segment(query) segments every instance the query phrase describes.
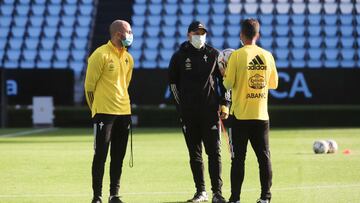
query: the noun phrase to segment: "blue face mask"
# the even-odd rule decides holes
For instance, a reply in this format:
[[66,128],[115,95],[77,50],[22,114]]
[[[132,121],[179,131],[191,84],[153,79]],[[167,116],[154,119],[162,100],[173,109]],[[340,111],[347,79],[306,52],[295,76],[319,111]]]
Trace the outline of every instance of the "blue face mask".
[[128,34],[124,40],[121,40],[122,45],[125,47],[127,47],[131,45],[133,41],[133,34],[129,34],[129,36]]

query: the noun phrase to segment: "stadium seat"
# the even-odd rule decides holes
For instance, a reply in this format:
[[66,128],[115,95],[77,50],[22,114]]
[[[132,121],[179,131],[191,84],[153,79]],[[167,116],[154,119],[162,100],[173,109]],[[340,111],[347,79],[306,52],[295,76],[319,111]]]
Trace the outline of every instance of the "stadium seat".
[[61,19],[61,23],[63,26],[72,27],[74,26],[76,18],[73,16],[63,16]]
[[291,32],[293,36],[297,36],[301,37],[299,36],[304,36],[305,32],[305,26],[301,25],[294,25],[289,28],[291,28]]
[[304,60],[305,58],[306,50],[303,48],[296,48],[291,50],[291,54],[294,60]]
[[[343,3],[339,4],[340,10],[342,14],[352,14],[354,9],[353,3],[349,2],[350,3],[345,3],[341,2]],[[358,1],[357,4],[359,3]]]
[[335,48],[337,47],[339,42],[339,38],[337,37],[327,37],[324,39],[325,45],[325,47],[328,48]]
[[291,20],[293,24],[298,26],[301,25],[299,26],[304,26],[305,24],[305,19],[306,19],[305,15],[301,14],[295,14],[290,16],[291,18]]
[[229,48],[238,49],[240,46],[240,40],[239,36],[235,37],[228,37],[226,38],[226,42],[228,46],[229,47],[225,47],[225,48]]
[[153,26],[159,26],[161,21],[161,16],[159,15],[150,15],[148,16],[147,17],[147,21],[148,25]]
[[287,14],[278,14],[280,15],[276,15],[275,17],[277,25],[288,25],[289,23],[289,15]]
[[196,3],[195,9],[196,13],[202,15],[208,15],[210,8],[209,4],[207,3],[198,3],[197,5]]
[[166,16],[166,18],[163,18],[163,20],[165,23],[165,25],[170,26],[175,26],[177,22],[177,16],[175,15],[170,15]]
[[10,30],[9,27],[6,27],[0,26],[0,38],[7,38]]
[[0,8],[0,15],[1,13],[2,17],[7,16],[11,16],[13,14],[14,6],[12,5],[1,5]]
[[209,25],[209,15],[205,14],[207,15],[203,14],[199,14],[194,16],[194,20],[197,20],[203,23],[207,26]]
[[151,61],[155,61],[158,55],[158,51],[155,49],[144,49],[144,55],[145,59]]
[[28,49],[37,49],[37,48],[39,44],[39,39],[37,38],[25,38],[24,42],[25,44],[25,48]]
[[145,49],[157,49],[159,45],[159,38],[146,38],[144,42],[145,42]]
[[210,45],[218,49],[222,49],[224,46],[225,41],[223,37],[211,37],[210,39],[211,41],[209,43]]
[[29,18],[30,22],[30,25],[33,27],[40,27],[42,26],[44,21],[44,17],[40,16],[33,16]]
[[241,18],[241,16],[237,14],[228,14],[227,16],[227,20],[230,25],[234,25],[239,26]]
[[349,14],[345,15],[340,15],[339,17],[341,25],[352,25],[353,23],[353,16]]
[[265,15],[261,15],[259,21],[260,19],[260,22],[262,26],[265,25],[272,25],[274,21],[274,16],[271,14],[263,14]]
[[212,12],[213,11],[215,15],[224,15],[226,12],[226,8],[227,8],[225,3],[221,2],[222,3],[215,3],[211,4],[212,8]]
[[260,32],[261,36],[272,36],[273,34],[273,29],[274,29],[272,25],[265,25],[260,27]]
[[180,10],[181,14],[186,15],[192,15],[194,12],[194,6],[191,2],[191,4],[180,4]]
[[15,25],[19,27],[25,27],[27,23],[28,17],[26,16],[16,16],[12,19],[15,21]]
[[3,27],[8,27],[10,26],[12,21],[12,17],[10,16],[1,16],[0,21],[0,26]]
[[134,40],[132,44],[130,49],[133,51],[134,50],[140,50],[140,52],[143,46],[144,42],[143,43],[144,39],[143,38],[139,38],[139,39]]
[[167,66],[165,67],[167,67],[173,54],[173,50],[171,49],[161,49],[160,52],[160,56],[163,61],[167,61]]
[[[261,47],[263,47],[265,49],[271,48],[273,44],[273,38],[271,37],[261,37],[259,43],[260,41]],[[238,39],[239,41],[239,38]]]
[[298,15],[296,14],[303,14],[305,13],[306,5],[305,3],[301,2],[299,3],[293,2],[291,6],[291,8],[294,13],[294,14]]
[[[64,38],[71,38],[73,34],[73,31],[74,33],[73,27],[60,27],[59,30],[60,36]],[[79,29],[82,27],[77,27],[75,28]],[[83,37],[87,36],[85,35],[85,33]]]
[[12,49],[8,50],[6,54],[7,54],[7,57],[9,61],[18,61],[20,59],[21,51],[18,49]]
[[277,25],[275,28],[275,32],[277,36],[288,36],[289,32],[289,26],[287,25]]
[[308,27],[308,31],[311,37],[314,36],[320,36],[321,32],[321,26],[317,25],[311,25],[309,26]]
[[231,15],[232,14],[239,15],[241,13],[242,9],[242,4],[236,3],[232,3],[228,4],[228,9]]
[[132,19],[133,26],[144,26],[146,19],[146,17],[142,15],[134,15],[133,14]]
[[291,60],[290,63],[291,68],[304,68],[306,65],[305,60]]
[[4,50],[7,43],[7,42],[6,38],[0,38],[0,50]]
[[[56,47],[60,49],[70,49],[71,45],[71,38],[60,38],[56,40]],[[82,47],[83,50],[86,47]]]
[[145,15],[146,11],[146,5],[144,4],[134,4],[133,9],[134,14],[137,15]]
[[181,15],[183,16],[179,16],[179,20],[181,25],[187,26],[194,20],[192,15]]
[[80,14],[85,16],[89,16],[91,15],[93,10],[93,6],[90,4],[86,5],[83,5],[78,7],[79,9]]
[[240,36],[240,26],[232,25],[228,25],[225,31],[227,31],[229,36],[233,36],[238,37]]
[[322,44],[322,37],[317,36],[314,36],[310,37],[307,39],[310,47],[310,49],[315,48],[320,48]]
[[244,3],[244,7],[245,13],[250,14],[256,14],[259,8],[259,4],[257,3],[246,3],[245,5]]
[[338,6],[337,3],[326,3],[325,5],[324,3],[324,8],[325,14],[336,14],[337,10],[338,10]]
[[26,60],[24,61],[34,61],[36,59],[37,55],[37,51],[32,49],[25,49],[22,54],[24,59]]
[[20,63],[20,67],[24,69],[33,69],[35,66],[36,68],[35,61],[36,60],[21,60]]
[[20,38],[24,36],[25,34],[25,28],[23,27],[12,27],[12,28],[11,32],[14,37]]
[[141,57],[142,51],[140,50],[133,50],[133,48],[130,52],[130,53],[132,56],[135,62],[135,63],[139,61]]
[[322,18],[320,14],[311,14],[307,16],[307,19],[310,25],[314,25],[319,26],[321,22],[321,18]]
[[[264,15],[272,15],[273,12],[275,7],[273,3],[261,3],[260,6],[260,10],[263,16]],[[260,17],[261,19],[261,16]]]
[[30,10],[30,9],[29,5],[18,5],[15,7],[16,15],[23,16],[27,16]]
[[324,33],[326,36],[327,37],[333,37],[337,35],[338,31],[338,29],[336,25],[331,26],[329,25],[326,26],[322,29],[324,29]]
[[341,35],[342,36],[349,37],[353,35],[353,26],[351,25],[341,25],[339,29],[341,32],[340,31]]
[[[342,47],[347,48],[352,48],[354,45],[355,39],[352,37],[342,37],[340,41],[340,42],[342,46]],[[357,42],[360,43],[360,41]]]
[[[76,27],[75,28],[75,36],[86,38],[88,38],[90,32],[90,28],[88,27],[82,27],[78,26]],[[69,31],[70,33],[70,30]]]
[[344,48],[343,50],[342,48],[340,52],[343,60],[344,61],[353,61],[355,56],[355,50],[351,48]]
[[149,11],[151,15],[148,16],[152,16],[161,15],[162,9],[162,5],[160,4],[152,4],[148,5],[148,11]]
[[145,28],[145,33],[146,33],[148,37],[158,37],[160,31],[160,27],[156,26],[148,26],[146,27]]
[[46,24],[47,26],[56,27],[59,25],[60,21],[60,17],[56,16],[47,16],[45,19]]
[[161,29],[162,34],[163,32],[163,36],[168,37],[175,37],[177,29],[176,31],[176,27],[172,26],[162,26]]
[[51,16],[59,16],[61,9],[61,5],[51,4],[53,5],[49,5],[45,8],[47,8],[47,13]]
[[320,60],[322,55],[322,51],[323,53],[322,49],[318,48],[317,49],[313,48],[314,49],[308,49],[308,54],[310,59],[316,60]]
[[164,6],[164,10],[167,16],[168,15],[176,15],[178,11],[179,7],[178,9],[178,4],[165,4]]
[[307,8],[310,14],[318,14],[320,13],[322,8],[322,4],[320,3],[310,3],[312,2],[308,3],[308,7]]
[[221,14],[213,14],[215,15],[211,15],[211,20],[212,24],[216,25],[220,25],[224,26],[225,24],[225,15]]
[[65,4],[63,7],[64,14],[68,16],[75,16],[78,8],[77,5],[73,4]]
[[79,49],[72,49],[70,54],[75,61],[82,61],[84,60],[86,55],[86,51],[83,49],[77,50]]
[[210,31],[210,35],[213,37],[219,37],[224,35],[224,30],[225,30],[223,25],[213,25],[209,28],[211,28]]
[[289,38],[287,37],[277,37],[275,41],[276,42],[276,46],[279,48],[285,49],[289,47]]
[[41,38],[40,44],[42,49],[48,50],[52,50],[53,49],[55,44],[55,40],[52,38],[43,38],[42,40]]
[[10,38],[9,40],[9,44],[11,49],[18,49],[20,50],[22,46],[23,42],[23,38],[22,37],[18,38],[20,37],[16,37],[14,38]]
[[140,26],[133,26],[132,29],[133,34],[135,39],[138,38],[139,38],[143,37],[144,33],[144,27]]
[[277,3],[276,5],[276,9],[277,13],[282,14],[287,14],[289,12],[290,8],[290,4],[286,2],[287,3],[283,2],[285,3]]
[[174,49],[176,41],[174,38],[170,38],[166,37],[162,39],[161,40],[161,46],[166,49]]
[[332,26],[336,25],[338,17],[336,16],[338,15],[324,15],[323,18],[326,26],[330,25]]

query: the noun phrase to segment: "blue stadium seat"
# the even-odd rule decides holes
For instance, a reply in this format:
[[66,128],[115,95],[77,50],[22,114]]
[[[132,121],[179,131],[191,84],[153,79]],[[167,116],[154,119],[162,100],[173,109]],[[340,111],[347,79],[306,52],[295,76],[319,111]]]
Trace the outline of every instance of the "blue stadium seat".
[[85,62],[84,64],[83,60],[79,60],[81,61],[70,61],[69,65],[71,68],[72,69],[73,69],[75,73],[81,72],[85,66]]
[[7,27],[0,26],[0,38],[7,38],[9,33],[10,29]]
[[35,66],[36,68],[35,61],[36,60],[21,60],[20,63],[20,67],[24,69],[33,69]]
[[61,4],[62,1],[60,0],[49,0],[49,3],[54,4]]
[[7,42],[6,38],[0,38],[0,50],[4,50],[5,46],[6,46]]
[[297,49],[292,49],[291,52],[292,55],[294,60],[304,60],[305,58],[306,50],[303,48],[295,48]]
[[1,16],[0,21],[0,26],[3,27],[8,27],[10,26],[12,21],[12,17],[10,16]]
[[40,27],[42,26],[44,21],[44,17],[40,16],[33,16],[29,18],[30,22],[30,25],[33,27]]
[[262,26],[265,25],[272,25],[274,21],[274,16],[271,14],[265,14],[261,15],[259,20],[260,20]]
[[277,25],[275,28],[275,32],[277,36],[288,36],[289,32],[289,26],[287,25]]
[[323,18],[326,25],[336,25],[337,20],[337,18],[338,20],[337,15],[323,15]]
[[76,4],[65,4],[63,7],[64,14],[68,16],[75,16],[78,8]]
[[[56,47],[58,47],[60,49],[70,49],[71,45],[71,41],[72,42],[70,38],[60,38],[56,40]],[[83,50],[86,47],[82,47]],[[77,39],[76,41],[78,41]]]
[[273,29],[274,29],[272,25],[265,25],[260,27],[260,32],[261,36],[272,36],[273,34]]
[[163,17],[163,21],[165,22],[165,25],[170,26],[175,26],[177,22],[177,16],[175,15],[169,15],[164,18]]
[[27,23],[28,17],[26,16],[16,16],[14,17],[15,25],[21,27],[25,27]]
[[292,43],[295,48],[303,48],[305,45],[305,38],[303,37],[293,37],[291,40]]
[[227,19],[229,23],[229,24],[234,25],[240,26],[238,25],[240,25],[241,15],[235,14],[229,14],[227,15]]
[[12,27],[12,28],[11,32],[14,37],[20,38],[24,36],[25,34],[25,28],[23,27]]
[[291,18],[291,20],[294,25],[298,25],[303,26],[305,25],[305,18],[306,18],[304,14],[295,14],[290,16]]
[[69,68],[68,63],[67,61],[60,60],[56,60],[56,58],[53,63],[53,67],[57,69],[62,69]]
[[228,48],[238,49],[240,46],[240,40],[239,36],[235,37],[227,37],[226,39],[227,45],[230,47]]
[[209,28],[211,28],[210,30],[210,34],[212,37],[216,37],[223,36],[224,32],[224,30],[225,30],[223,25],[213,25]]
[[153,26],[159,26],[161,21],[161,16],[159,15],[150,15],[146,17],[148,18],[147,19],[148,25]]
[[11,16],[13,14],[14,6],[12,5],[1,5],[0,8],[0,12],[2,16]]
[[59,16],[61,9],[61,5],[60,5],[52,4],[54,5],[49,5],[46,7],[47,9],[48,14],[52,16]]
[[25,48],[28,49],[37,49],[37,48],[39,44],[39,39],[37,38],[33,38],[29,37],[31,38],[25,38],[24,42],[25,44]]
[[27,61],[33,61],[35,60],[37,55],[37,51],[33,49],[25,49],[22,54],[24,59]]
[[355,50],[351,48],[344,48],[343,50],[342,48],[340,52],[342,57],[344,61],[354,61],[355,54]]
[[135,4],[134,3],[133,8],[134,15],[145,15],[147,8],[145,4]]
[[[260,10],[262,15],[269,15],[274,13],[274,11],[275,5],[272,3],[266,2],[262,2],[260,5]],[[263,23],[264,22],[260,23],[263,24]],[[260,17],[261,19],[261,16]]]
[[135,26],[142,26],[144,25],[146,20],[146,16],[142,15],[133,15],[132,18],[132,25]]
[[289,56],[289,51],[288,49],[280,48],[276,48],[274,51],[274,53],[276,57],[277,60],[281,59],[284,60],[288,60]]
[[341,24],[342,25],[352,25],[353,21],[353,15],[349,14],[350,15],[341,15],[339,16]]
[[161,28],[162,32],[165,37],[174,37],[176,33],[177,29],[176,31],[176,27],[172,26],[162,26]]
[[308,27],[308,31],[310,35],[311,36],[320,36],[321,32],[321,26],[317,25],[311,25],[309,26]]
[[[0,49],[0,59],[4,59],[3,58],[5,54],[3,49]],[[1,61],[0,64],[1,65],[2,65]]]
[[31,7],[31,11],[34,16],[42,16],[44,14],[45,10],[45,4],[41,5],[42,4],[38,5],[32,5]]
[[322,37],[317,36],[313,36],[307,39],[309,44],[310,48],[320,48],[322,43],[323,42]]
[[72,49],[70,54],[75,61],[82,61],[84,60],[86,55],[86,51],[83,49],[77,50],[79,49]]
[[192,15],[194,11],[194,6],[191,2],[191,4],[180,4],[180,10],[181,14],[188,15]]
[[176,42],[177,41],[173,38],[170,38],[166,37],[162,39],[161,40],[161,44],[163,48],[168,49],[174,49]]
[[[355,39],[352,37],[342,37],[340,41],[340,42],[344,48],[352,48],[354,45]],[[358,42],[359,44],[360,42],[360,41]]]
[[217,25],[223,25],[225,24],[225,20],[226,18],[224,14],[213,14],[215,15],[211,15],[211,18],[212,24]]
[[[60,36],[64,38],[71,38],[73,34],[74,30],[73,31],[73,27],[60,27],[59,30]],[[85,34],[81,36],[83,36],[83,37],[87,36],[88,33]],[[80,29],[81,29],[81,27],[77,27],[75,28]],[[84,27],[82,27],[82,28],[86,28]]]
[[81,0],[81,4],[86,5],[92,5],[94,1],[92,0]]
[[332,36],[332,37],[337,35],[338,31],[337,26],[335,25],[332,26],[328,25],[323,27],[324,31],[324,32],[327,37]]
[[333,2],[335,3],[326,2],[328,3],[324,4],[324,8],[325,14],[330,15],[328,14],[332,15],[337,13],[338,7],[337,3]]
[[231,3],[228,5],[228,9],[230,14],[234,14],[239,15],[242,11],[242,4],[238,3]]
[[326,48],[335,48],[337,47],[339,42],[339,38],[337,37],[326,37],[324,40]]
[[307,8],[309,13],[312,14],[318,14],[320,13],[322,8],[322,4],[318,2],[313,2],[315,3],[310,2],[309,4],[308,2],[308,8]]
[[16,37],[14,38],[10,38],[9,40],[10,48],[13,49],[21,49],[23,43],[23,39],[22,37],[18,38],[20,37]]
[[226,14],[226,4],[223,2],[219,3],[212,3],[211,6],[214,13],[215,14],[224,15],[225,12]]
[[143,37],[144,33],[144,27],[140,26],[133,26],[132,29],[133,34],[135,39],[138,38],[139,38]]
[[132,44],[131,46],[131,50],[141,50],[143,46],[144,42],[142,41],[144,41],[143,38],[137,38],[139,39],[135,39]]
[[222,49],[224,48],[224,44],[225,42],[224,37],[211,37],[211,40],[210,45],[211,45],[216,48],[218,49]]
[[155,61],[158,55],[158,51],[155,49],[144,49],[144,56],[146,60],[151,60],[149,61],[153,60]]
[[311,14],[307,16],[307,19],[310,25],[316,25],[316,26],[320,25],[321,19],[321,15],[319,14]]
[[63,16],[61,19],[62,24],[63,26],[72,27],[74,26],[76,18],[73,16]]
[[192,15],[181,15],[183,16],[179,16],[179,20],[181,25],[183,25],[187,26],[194,20]]
[[142,51],[140,50],[133,50],[133,48],[130,52],[130,53],[132,56],[134,60],[135,64],[137,64],[141,57]]
[[295,25],[291,26],[291,33],[295,36],[304,36],[305,32],[305,26],[303,25]]
[[210,20],[209,15],[205,14],[207,15],[203,14],[197,14],[199,15],[195,15],[194,18],[196,20],[198,20],[203,23],[207,26],[209,25],[209,18]]
[[37,4],[45,4],[47,0],[34,0],[34,3]]
[[178,9],[178,4],[165,4],[164,6],[164,10],[167,15],[176,15],[178,11],[179,7]]
[[60,21],[60,17],[56,16],[47,16],[45,19],[46,25],[48,26],[57,27],[59,25]]
[[79,9],[80,14],[82,15],[89,16],[91,15],[93,10],[93,6],[90,4],[88,5],[83,5],[78,7]]
[[339,49],[335,48],[332,49],[328,48],[330,49],[325,49],[324,51],[326,61],[327,60],[337,60],[339,55]]
[[19,66],[18,60],[13,60],[15,61],[11,60],[5,60],[4,67],[7,67],[5,68],[10,69],[11,68],[12,69],[20,67]]
[[198,13],[196,14],[207,15],[209,14],[210,6],[208,3],[198,3],[197,5],[196,3],[195,10]]
[[145,26],[145,31],[147,34],[147,36],[152,37],[158,37],[160,31],[160,27],[156,26],[147,26],[146,28]]
[[260,43],[263,48],[266,49],[271,48],[273,43],[273,38],[271,37],[261,37],[260,39]]
[[295,15],[299,15],[299,14],[301,15],[305,13],[306,8],[306,4],[304,3],[302,2],[304,1],[299,1],[297,2],[293,2],[291,6],[291,8],[293,12]]
[[146,38],[145,41],[145,49],[157,49],[160,43],[159,39],[157,38]]
[[278,37],[275,39],[277,47],[285,49],[288,47],[289,47],[289,38],[287,37]]
[[316,60],[320,60],[321,59],[322,51],[323,53],[322,49],[318,48],[317,49],[313,48],[315,49],[308,49],[308,54],[310,59]]
[[340,29],[341,33],[341,36],[344,36],[349,37],[353,35],[353,26],[351,25],[341,25],[339,29]]
[[160,55],[161,59],[168,61],[169,64],[171,58],[173,54],[173,50],[171,49],[161,49],[160,51]]
[[69,50],[63,49],[56,49],[54,55],[55,53],[55,59],[57,59],[59,61],[64,61],[68,60],[70,52],[69,54]]
[[[342,14],[346,14],[344,15],[351,14],[352,14],[354,10],[354,6],[352,2],[348,1],[349,2],[341,2],[341,4],[339,4],[340,9],[341,13]],[[356,4],[360,3],[358,2],[358,0]]]
[[276,22],[278,25],[288,25],[289,23],[289,18],[290,18],[288,14],[279,14],[275,16]]
[[53,49],[55,44],[55,40],[52,38],[43,38],[40,42],[42,49],[47,50],[51,50]]
[[149,69],[153,69],[157,68],[158,64],[156,61],[157,60],[144,60],[143,62],[142,60],[142,64],[141,67],[144,68]]
[[28,27],[28,28],[27,32],[30,37],[36,38],[40,37],[42,29],[40,28],[42,27]]
[[92,18],[89,16],[79,16],[75,19],[77,20],[77,24],[81,26],[90,26]]
[[149,16],[154,15],[161,15],[162,9],[162,5],[160,4],[151,4],[149,5],[148,6],[148,11],[149,11],[151,15]]
[[245,13],[250,14],[256,14],[258,12],[259,8],[259,4],[257,3],[247,3],[243,5],[245,12]]
[[15,8],[17,16],[18,15],[23,16],[27,16],[30,10],[30,9],[29,5],[17,5]]
[[229,36],[234,36],[239,37],[240,35],[240,26],[232,25],[228,25],[226,29],[226,32],[227,30]]
[[289,65],[293,68],[304,68],[306,65],[305,60],[291,60],[290,63],[292,65]]
[[22,50],[16,49],[12,49],[8,50],[6,54],[7,54],[7,59],[8,57],[9,61],[18,61],[20,59],[21,51]]
[[87,38],[89,37],[90,29],[89,27],[82,27],[78,26],[76,27],[75,28],[75,32],[76,36],[83,37],[83,38]]

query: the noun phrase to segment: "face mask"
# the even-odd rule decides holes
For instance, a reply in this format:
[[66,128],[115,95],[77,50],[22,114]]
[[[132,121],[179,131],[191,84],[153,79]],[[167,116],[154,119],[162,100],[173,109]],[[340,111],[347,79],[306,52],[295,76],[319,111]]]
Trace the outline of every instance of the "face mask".
[[126,38],[123,40],[121,40],[122,45],[125,47],[127,47],[131,45],[133,41],[133,34],[126,34]]
[[191,40],[192,41],[190,41],[193,46],[197,49],[198,49],[202,48],[205,44],[206,40],[206,34],[202,35],[192,35]]

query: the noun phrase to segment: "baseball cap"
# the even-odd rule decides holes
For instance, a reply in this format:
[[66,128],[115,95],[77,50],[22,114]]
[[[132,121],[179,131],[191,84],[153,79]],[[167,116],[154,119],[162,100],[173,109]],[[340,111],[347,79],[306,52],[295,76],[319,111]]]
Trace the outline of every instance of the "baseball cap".
[[199,21],[194,21],[189,25],[188,29],[188,33],[190,32],[194,32],[198,30],[199,29],[203,29],[206,33],[207,31],[207,30],[204,24]]

